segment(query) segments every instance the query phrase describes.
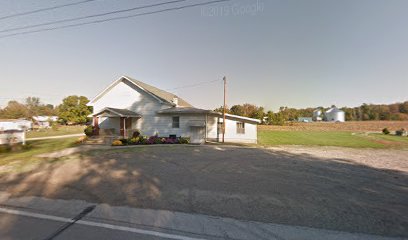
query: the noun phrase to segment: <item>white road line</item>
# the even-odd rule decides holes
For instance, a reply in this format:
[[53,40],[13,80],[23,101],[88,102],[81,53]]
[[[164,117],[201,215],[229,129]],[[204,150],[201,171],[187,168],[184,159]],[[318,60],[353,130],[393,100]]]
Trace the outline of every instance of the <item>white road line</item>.
[[[75,223],[78,224],[85,225],[89,226],[98,227],[115,230],[136,233],[145,235],[149,235],[159,237],[178,240],[206,240],[201,238],[196,238],[178,235],[174,234],[170,234],[159,232],[128,227],[109,224],[103,223],[93,222],[84,220],[80,220]],[[73,222],[71,219],[67,218],[49,215],[34,213],[18,210],[9,209],[5,208],[0,208],[0,212],[11,214],[31,217],[41,219],[63,222]]]

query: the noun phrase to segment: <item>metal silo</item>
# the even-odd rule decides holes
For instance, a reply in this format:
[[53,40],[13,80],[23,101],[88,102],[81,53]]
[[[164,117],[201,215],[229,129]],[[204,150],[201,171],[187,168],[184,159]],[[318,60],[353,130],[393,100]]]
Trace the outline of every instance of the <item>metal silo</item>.
[[345,112],[341,110],[336,107],[333,107],[331,108],[325,112],[325,116],[327,121],[342,122],[346,121],[345,120]]
[[317,110],[316,108],[313,112],[313,120],[316,121],[321,121],[322,119],[321,114],[322,116],[322,111],[319,107]]

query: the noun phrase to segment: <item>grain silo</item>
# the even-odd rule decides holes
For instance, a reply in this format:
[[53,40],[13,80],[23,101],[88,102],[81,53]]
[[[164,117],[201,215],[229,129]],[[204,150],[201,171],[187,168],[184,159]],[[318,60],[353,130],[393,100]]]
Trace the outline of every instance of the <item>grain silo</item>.
[[322,110],[319,108],[318,108],[314,110],[313,113],[313,121],[321,121],[322,119]]
[[343,122],[345,122],[345,112],[341,110],[334,106],[325,112],[325,117],[326,121]]

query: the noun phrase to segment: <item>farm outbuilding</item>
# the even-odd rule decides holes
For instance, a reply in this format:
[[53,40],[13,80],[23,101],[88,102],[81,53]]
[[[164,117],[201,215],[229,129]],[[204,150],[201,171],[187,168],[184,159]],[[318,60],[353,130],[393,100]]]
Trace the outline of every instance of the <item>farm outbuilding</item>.
[[0,119],[0,131],[15,130],[27,130],[32,129],[32,125],[33,125],[31,121],[23,119]]
[[325,117],[326,121],[341,122],[345,122],[345,112],[341,110],[334,106],[335,107],[333,107],[329,109],[325,112]]

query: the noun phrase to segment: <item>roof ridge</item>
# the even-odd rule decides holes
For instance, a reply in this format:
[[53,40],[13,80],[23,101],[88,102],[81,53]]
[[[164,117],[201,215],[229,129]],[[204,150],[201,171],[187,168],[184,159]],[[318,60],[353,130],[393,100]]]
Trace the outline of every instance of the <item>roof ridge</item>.
[[178,102],[180,106],[189,107],[193,107],[192,105],[183,99],[177,96],[176,94],[163,90],[151,85],[135,79],[131,77],[125,75],[122,77],[132,82],[142,88],[146,91],[155,96],[166,102],[171,103],[172,103],[172,99],[176,97],[179,101]]

